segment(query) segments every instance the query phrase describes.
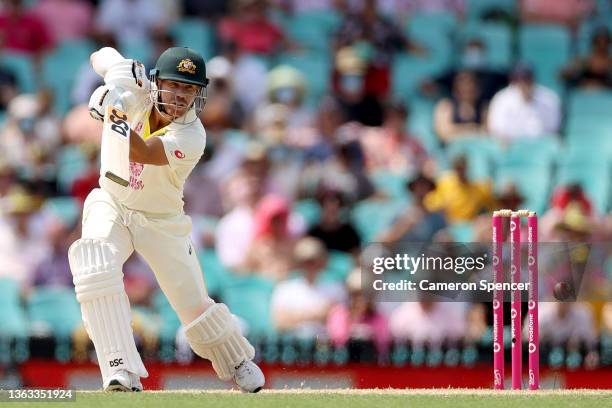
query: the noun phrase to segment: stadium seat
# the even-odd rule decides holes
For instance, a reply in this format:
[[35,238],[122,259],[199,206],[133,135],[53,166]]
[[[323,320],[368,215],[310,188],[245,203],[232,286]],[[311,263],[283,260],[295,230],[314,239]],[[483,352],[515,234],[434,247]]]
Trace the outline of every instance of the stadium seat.
[[568,145],[573,148],[582,148],[585,150],[606,152],[612,155],[612,120],[607,121],[603,120],[592,121],[587,118],[582,119],[572,118],[569,123],[566,137]]
[[451,12],[441,11],[437,11],[435,12],[416,12],[410,15],[408,23],[412,28],[413,30],[422,32],[425,31],[429,32],[432,31],[443,32],[451,35],[457,26],[457,16]]
[[[443,72],[450,67],[453,57],[452,33],[442,29],[438,28],[434,25],[428,25],[416,20],[409,20],[405,31],[410,40],[426,49],[426,54],[422,56],[410,55],[403,55],[405,57],[411,57],[413,60],[412,65],[419,63],[432,74],[438,74]],[[400,53],[396,58],[402,56]]]
[[370,243],[375,239],[377,235],[390,226],[396,217],[406,208],[407,202],[403,200],[387,200],[369,199],[357,203],[353,208],[351,214],[351,219],[364,244]]
[[498,143],[489,136],[464,136],[448,144],[446,151],[446,162],[448,166],[452,165],[453,160],[459,156],[466,156],[468,163],[468,175],[471,180],[483,180],[491,177],[494,165],[500,152]]
[[38,287],[31,293],[28,299],[28,311],[31,326],[34,331],[48,331],[55,336],[62,337],[69,337],[81,321],[81,314],[79,305],[73,288],[55,287]]
[[81,214],[81,204],[75,197],[63,196],[61,197],[52,197],[47,199],[44,204],[42,210],[49,213],[57,218],[66,225],[75,225]]
[[175,39],[175,44],[178,46],[186,46],[191,48],[198,52],[207,60],[214,56],[214,30],[204,20],[193,18],[184,18],[174,24],[171,29],[171,32]]
[[43,84],[51,89],[54,93],[55,109],[57,113],[62,114],[66,113],[70,107],[70,95],[76,75],[81,66],[89,60],[90,55],[94,50],[94,44],[87,40],[76,40],[63,42],[53,51],[44,58],[42,65]]
[[78,146],[74,145],[66,145],[58,150],[56,157],[57,173],[58,186],[61,192],[68,194],[75,179],[86,170],[88,165],[86,156]]
[[420,85],[424,80],[437,75],[444,71],[426,59],[421,57],[416,57],[403,54],[398,54],[394,59],[391,69],[391,79],[393,94],[396,98],[404,100],[410,99],[418,95]]
[[320,219],[321,214],[321,210],[320,206],[316,200],[312,199],[304,199],[298,201],[294,203],[293,207],[293,211],[300,215],[306,223],[308,227],[312,226],[318,223]]
[[233,313],[243,319],[248,325],[248,335],[266,335],[274,332],[274,329],[271,318],[270,301],[274,287],[274,282],[268,279],[254,275],[244,276],[233,275],[224,286],[221,298]]
[[341,17],[336,13],[332,11],[326,11],[322,12],[312,11],[311,12],[297,13],[293,16],[283,21],[283,29],[289,38],[307,50],[312,51],[329,53],[332,38],[334,33],[341,23]]
[[410,113],[408,123],[407,122],[408,131],[420,141],[424,147],[430,154],[436,152],[439,148],[439,141],[433,129],[433,117],[434,103],[429,100],[417,98],[404,98],[408,95],[402,95],[401,100],[409,99]]
[[26,55],[15,53],[11,53],[4,51],[0,56],[0,66],[9,70],[15,74],[17,80],[18,88],[21,93],[31,93],[36,91],[38,87],[38,84],[32,59]]
[[20,304],[20,290],[18,282],[12,279],[11,278],[0,278],[0,320],[2,323],[0,326],[0,337],[12,337],[25,336],[27,333],[27,319],[23,309]]
[[519,139],[504,147],[500,147],[498,158],[502,161],[505,166],[513,165],[517,166],[530,165],[540,165],[546,167],[550,167],[560,151],[560,147],[559,136],[555,135],[542,136],[536,139]]
[[457,223],[449,225],[448,229],[452,238],[454,242],[472,242],[474,239],[474,227],[472,223],[468,222],[463,222],[461,223]]
[[372,182],[377,190],[383,193],[393,199],[406,199],[408,195],[406,187],[407,177],[403,174],[398,174],[383,170],[378,170],[369,175],[369,178]]
[[612,92],[608,91],[590,90],[577,90],[572,91],[569,95],[568,110],[568,117],[573,118],[578,116],[583,117],[590,117],[588,118],[598,117],[598,119],[605,119],[612,110]]
[[526,163],[521,165],[513,162],[502,162],[497,165],[495,180],[495,184],[497,191],[502,190],[507,184],[511,183],[517,186],[519,192],[524,198],[523,206],[538,213],[542,213],[547,206],[551,186],[552,168],[538,163],[534,164],[530,164]]
[[509,183],[514,183],[525,199],[524,206],[537,212],[541,212],[545,209],[549,194],[553,168],[555,159],[559,152],[560,146],[556,136],[551,135],[540,139],[517,141],[500,150],[496,163],[496,188],[502,189]]
[[198,255],[201,267],[202,268],[208,292],[211,296],[216,297],[221,291],[226,278],[227,273],[220,261],[215,250],[207,248],[199,251]]
[[330,281],[342,283],[344,282],[346,278],[355,266],[354,258],[348,253],[337,251],[330,251],[328,254],[328,261],[324,271],[319,275],[318,279],[325,281]]
[[487,68],[495,70],[500,70],[507,69],[511,66],[513,58],[513,52],[512,33],[510,29],[507,25],[499,23],[483,23],[474,21],[465,24],[461,29],[460,35],[460,39],[462,46],[472,39],[477,39],[483,42],[486,50],[485,59]]
[[522,27],[519,32],[519,55],[520,59],[530,62],[534,67],[537,81],[543,85],[549,87],[558,92],[562,90],[562,84],[559,80],[558,75],[559,70],[570,60],[570,53],[571,39],[569,31],[564,26],[549,24],[527,24]]
[[161,344],[173,344],[177,331],[181,325],[181,323],[177,315],[172,308],[163,292],[159,289],[152,297],[152,301],[153,309],[156,311],[160,318],[161,322],[159,335]]
[[[127,58],[135,59],[146,65],[148,64],[153,53],[152,46],[151,42],[147,40],[136,40],[132,39],[130,40],[122,41],[120,48],[120,53]],[[146,66],[147,72],[154,67]]]

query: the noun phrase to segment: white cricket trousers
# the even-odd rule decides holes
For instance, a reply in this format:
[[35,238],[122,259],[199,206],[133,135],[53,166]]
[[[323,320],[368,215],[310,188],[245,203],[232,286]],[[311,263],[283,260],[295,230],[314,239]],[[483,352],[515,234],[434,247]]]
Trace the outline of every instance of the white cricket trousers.
[[184,214],[160,218],[138,211],[131,210],[115,200],[110,194],[102,189],[98,188],[89,193],[84,204],[82,224],[82,238],[99,238],[113,244],[117,249],[118,264],[123,265],[134,250],[143,257],[153,271],[161,289],[183,324],[186,325],[202,314],[213,302],[208,296],[202,271],[190,235],[192,226],[190,217]]

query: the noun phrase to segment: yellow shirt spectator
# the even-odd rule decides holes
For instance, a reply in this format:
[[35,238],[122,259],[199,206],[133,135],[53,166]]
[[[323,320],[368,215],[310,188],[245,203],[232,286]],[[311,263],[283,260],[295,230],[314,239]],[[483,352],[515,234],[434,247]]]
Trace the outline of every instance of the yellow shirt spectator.
[[492,207],[493,201],[492,188],[490,182],[482,182],[462,181],[456,172],[451,172],[442,176],[437,182],[436,189],[430,192],[425,198],[425,207],[431,211],[444,211],[447,219],[451,223],[463,222],[472,220],[484,209],[488,209]]

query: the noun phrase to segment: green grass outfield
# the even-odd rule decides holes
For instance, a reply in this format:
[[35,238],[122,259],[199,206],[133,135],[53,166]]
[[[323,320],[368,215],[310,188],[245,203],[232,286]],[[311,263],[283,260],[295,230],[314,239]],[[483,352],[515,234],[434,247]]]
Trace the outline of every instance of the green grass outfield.
[[2,403],[1,406],[60,408],[93,407],[106,408],[193,407],[234,408],[238,406],[259,407],[348,407],[352,408],[376,406],[380,408],[405,407],[450,407],[454,408],[467,407],[471,408],[478,407],[494,408],[499,407],[549,407],[553,408],[572,407],[612,407],[612,390],[577,390],[505,391],[454,389],[403,390],[265,390],[257,394],[245,394],[235,391],[148,391],[140,393],[77,392],[76,402],[52,403],[45,402],[31,403]]

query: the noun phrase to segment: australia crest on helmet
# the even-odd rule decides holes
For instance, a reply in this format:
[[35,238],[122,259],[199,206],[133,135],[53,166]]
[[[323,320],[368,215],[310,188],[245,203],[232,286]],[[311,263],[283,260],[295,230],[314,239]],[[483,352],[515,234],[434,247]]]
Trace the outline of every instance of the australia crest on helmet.
[[179,63],[176,69],[180,72],[186,72],[190,74],[195,74],[197,66],[195,65],[191,59],[187,58],[186,59],[182,59]]

